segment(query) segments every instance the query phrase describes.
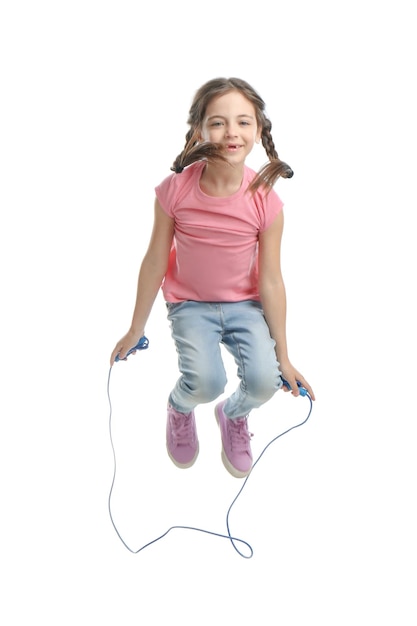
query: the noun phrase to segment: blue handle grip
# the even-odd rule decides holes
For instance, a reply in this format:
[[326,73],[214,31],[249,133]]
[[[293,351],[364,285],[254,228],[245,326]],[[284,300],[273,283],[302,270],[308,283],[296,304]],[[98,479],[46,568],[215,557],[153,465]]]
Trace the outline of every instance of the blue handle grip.
[[[137,350],[141,350],[146,349],[149,347],[149,341],[146,336],[142,336],[136,345],[128,351],[125,358],[126,358],[130,355]],[[116,354],[115,361],[119,361],[120,359],[118,354],[117,356]]]
[[[308,393],[307,389],[304,388],[299,381],[297,381],[297,385],[299,389],[299,392],[301,396],[306,396]],[[291,387],[288,382],[284,379],[282,379],[284,385],[290,390],[291,390]]]

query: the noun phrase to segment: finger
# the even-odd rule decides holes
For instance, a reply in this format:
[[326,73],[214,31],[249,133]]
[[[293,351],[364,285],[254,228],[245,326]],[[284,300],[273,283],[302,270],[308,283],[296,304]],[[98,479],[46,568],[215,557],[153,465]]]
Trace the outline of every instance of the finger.
[[115,348],[111,354],[110,361],[110,366],[114,366],[112,365],[114,364],[117,354],[118,356],[119,348]]
[[288,382],[289,382],[291,388],[291,392],[296,398],[299,394],[299,391],[296,378],[294,377],[292,378],[290,378]]
[[116,359],[117,356],[119,360],[122,360],[126,357],[122,355],[123,350],[123,346],[116,346],[116,347],[113,351],[111,357],[111,365],[113,365]]
[[299,396],[299,391],[296,379],[294,378],[288,378],[286,380],[289,386],[289,389],[286,384],[285,386],[284,384],[284,390],[288,392],[289,391],[295,396]]
[[302,377],[300,377],[300,382],[305,389],[306,389],[312,400],[315,400],[315,396],[312,388],[310,384]]
[[313,401],[315,400],[315,396],[313,390],[310,385],[306,385],[308,386],[306,387],[308,392],[310,396]]

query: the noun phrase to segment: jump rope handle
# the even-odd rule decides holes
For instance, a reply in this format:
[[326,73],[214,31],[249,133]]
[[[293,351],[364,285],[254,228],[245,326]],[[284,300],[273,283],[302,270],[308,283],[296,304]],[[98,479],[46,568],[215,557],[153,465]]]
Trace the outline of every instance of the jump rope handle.
[[[297,385],[299,389],[299,392],[301,396],[306,396],[308,393],[307,389],[304,387],[303,387],[299,381],[297,381]],[[282,379],[283,381],[284,386],[291,390],[291,387],[289,383],[284,379]]]
[[[127,353],[125,358],[126,358],[130,355],[138,350],[143,350],[148,348],[149,346],[149,341],[147,337],[146,336],[142,336],[139,340],[139,342],[132,348]],[[120,360],[119,355],[116,355],[115,360],[115,361],[119,361]]]

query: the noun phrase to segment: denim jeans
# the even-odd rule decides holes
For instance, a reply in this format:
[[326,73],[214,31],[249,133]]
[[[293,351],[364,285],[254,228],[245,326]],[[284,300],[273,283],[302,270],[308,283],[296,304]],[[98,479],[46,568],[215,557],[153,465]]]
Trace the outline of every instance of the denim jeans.
[[186,301],[179,303],[167,303],[168,317],[178,356],[178,364],[181,375],[169,396],[169,402],[178,412],[189,413],[199,404],[211,402],[223,393],[227,381],[225,368],[222,358],[220,344],[224,345],[234,358],[240,383],[232,395],[227,398],[223,409],[226,416],[232,419],[247,416],[253,408],[258,408],[270,399],[282,385],[281,374],[275,352],[275,342],[271,337],[260,302],[254,301],[217,303]]

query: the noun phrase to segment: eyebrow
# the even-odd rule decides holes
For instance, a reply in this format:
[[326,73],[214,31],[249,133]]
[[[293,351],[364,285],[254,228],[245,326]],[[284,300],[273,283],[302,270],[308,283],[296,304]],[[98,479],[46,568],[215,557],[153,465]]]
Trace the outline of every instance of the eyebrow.
[[[245,118],[254,119],[256,118],[252,115],[248,114],[241,114],[236,117],[241,118]],[[225,116],[219,115],[212,115],[207,118],[209,120],[210,120],[214,118],[219,118],[226,119]]]

